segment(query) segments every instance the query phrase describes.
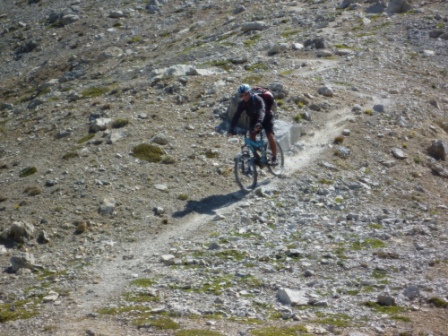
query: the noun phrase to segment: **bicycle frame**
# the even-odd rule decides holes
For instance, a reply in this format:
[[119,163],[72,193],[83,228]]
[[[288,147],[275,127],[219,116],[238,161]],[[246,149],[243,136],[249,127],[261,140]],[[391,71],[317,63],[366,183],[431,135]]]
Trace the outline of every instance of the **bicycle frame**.
[[257,149],[261,151],[260,163],[263,164],[267,164],[267,162],[265,150],[265,142],[263,138],[263,132],[259,132],[259,140],[255,141],[254,141],[247,136],[247,131],[244,136],[244,143],[241,147],[241,151],[244,152],[245,147],[249,149],[254,157],[260,156],[257,153]]

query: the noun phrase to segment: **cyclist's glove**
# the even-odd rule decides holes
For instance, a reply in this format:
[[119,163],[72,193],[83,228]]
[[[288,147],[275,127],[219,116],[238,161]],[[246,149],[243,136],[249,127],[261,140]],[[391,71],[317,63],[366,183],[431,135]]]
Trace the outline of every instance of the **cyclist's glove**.
[[256,123],[253,128],[253,131],[257,131],[261,130],[262,126],[261,123]]

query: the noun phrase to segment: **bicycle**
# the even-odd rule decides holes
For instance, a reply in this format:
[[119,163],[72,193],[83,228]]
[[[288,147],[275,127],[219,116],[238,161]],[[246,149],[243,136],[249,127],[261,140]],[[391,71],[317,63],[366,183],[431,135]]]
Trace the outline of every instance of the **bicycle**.
[[240,188],[245,192],[249,192],[255,189],[258,177],[257,166],[261,168],[267,166],[268,170],[275,176],[278,176],[284,172],[284,155],[281,147],[277,140],[275,140],[277,147],[277,164],[272,164],[272,152],[268,141],[265,141],[263,137],[264,131],[261,131],[257,137],[256,141],[251,140],[248,136],[248,132],[245,132],[244,137],[244,143],[241,147],[241,153],[235,158],[234,170],[236,181]]

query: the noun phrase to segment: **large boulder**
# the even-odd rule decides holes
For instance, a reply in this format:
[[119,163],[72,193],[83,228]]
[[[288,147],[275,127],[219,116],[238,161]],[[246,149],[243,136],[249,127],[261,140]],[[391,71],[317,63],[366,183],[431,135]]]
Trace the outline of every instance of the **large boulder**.
[[14,273],[18,271],[19,269],[24,268],[34,270],[37,266],[35,263],[35,259],[33,255],[28,253],[20,252],[10,258],[11,267],[11,271]]
[[388,5],[387,9],[387,13],[390,14],[404,13],[409,11],[413,9],[413,8],[409,2],[409,0],[391,0]]
[[448,143],[441,140],[433,140],[431,145],[429,146],[427,150],[429,155],[434,158],[438,160],[445,160],[446,158],[447,153],[448,149]]
[[11,226],[8,229],[1,233],[0,237],[4,240],[11,240],[17,243],[24,243],[33,237],[35,230],[34,226],[32,224],[21,222],[13,222]]

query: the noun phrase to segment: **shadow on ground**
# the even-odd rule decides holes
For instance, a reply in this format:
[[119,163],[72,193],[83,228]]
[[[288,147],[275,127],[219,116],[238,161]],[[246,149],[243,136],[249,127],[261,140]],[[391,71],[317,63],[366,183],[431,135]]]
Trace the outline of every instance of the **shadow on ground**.
[[216,210],[221,208],[226,207],[239,201],[243,198],[246,194],[240,191],[222,195],[215,195],[209,196],[197,201],[193,200],[188,201],[185,206],[184,210],[174,212],[172,216],[175,218],[181,218],[194,212],[196,213],[203,214],[212,215],[216,214]]

